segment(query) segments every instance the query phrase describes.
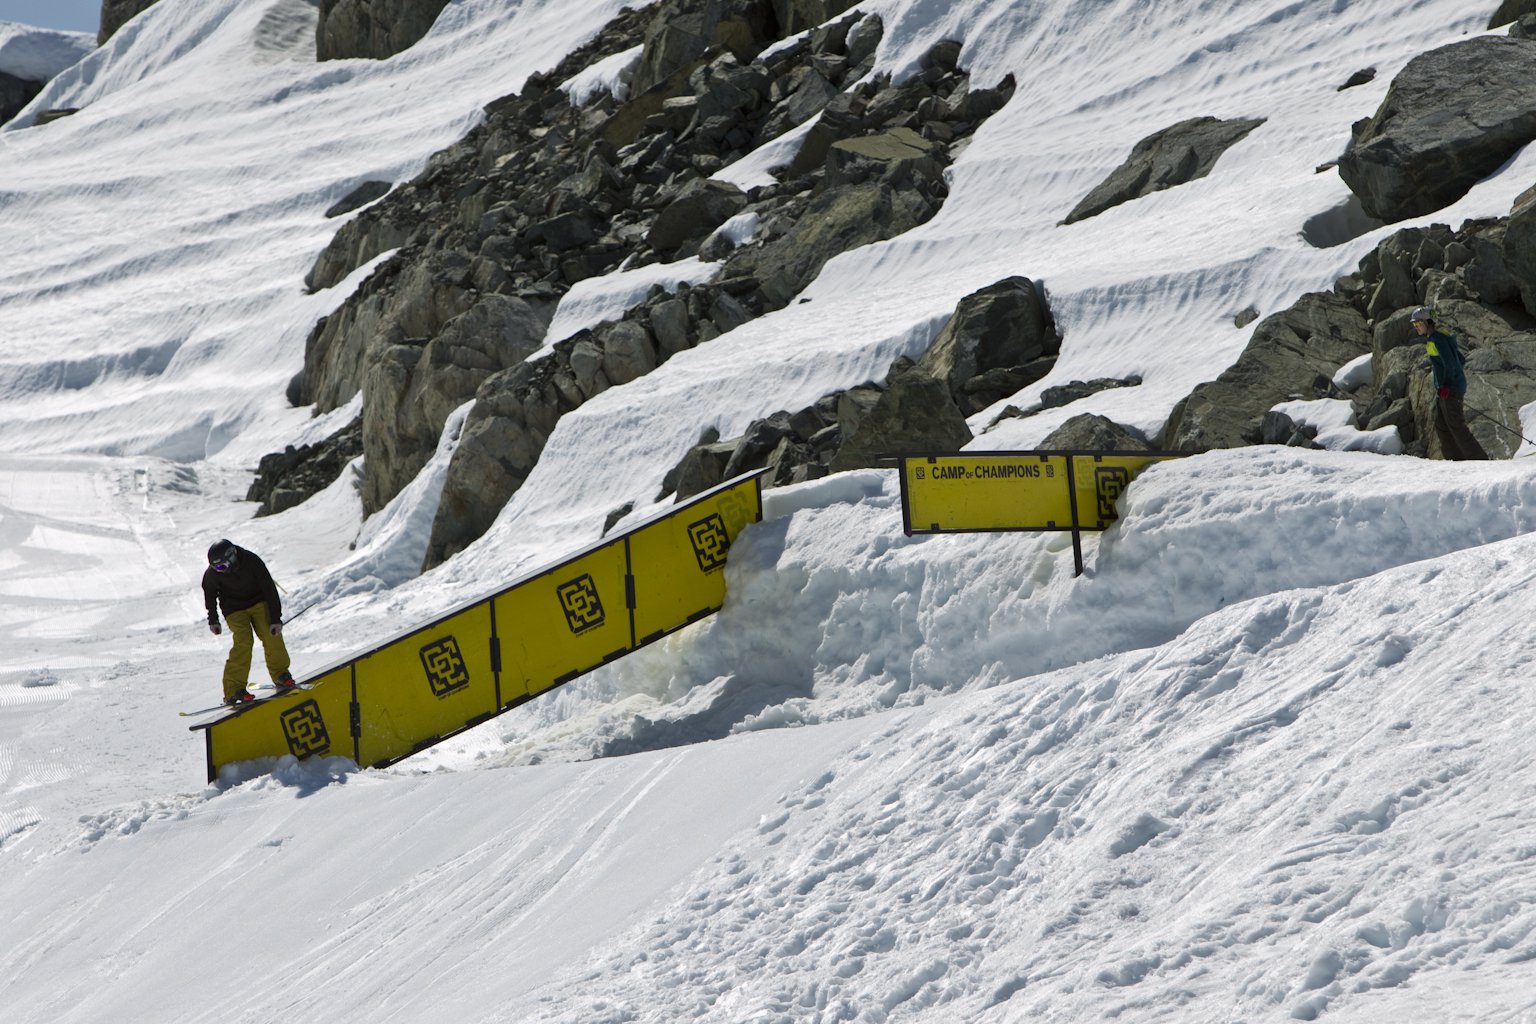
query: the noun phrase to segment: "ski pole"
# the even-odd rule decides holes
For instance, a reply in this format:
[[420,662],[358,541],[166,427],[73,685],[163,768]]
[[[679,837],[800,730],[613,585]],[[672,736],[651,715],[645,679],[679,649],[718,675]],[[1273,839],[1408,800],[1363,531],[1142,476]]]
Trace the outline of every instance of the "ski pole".
[[307,605],[298,612],[288,617],[284,620],[284,625],[290,624],[299,617],[317,605],[320,602],[316,601]]
[[1468,410],[1490,421],[1500,428],[1518,437],[1527,444],[1536,447],[1536,442],[1533,442],[1518,431],[1507,426],[1487,413],[1473,407],[1467,406],[1463,406]]

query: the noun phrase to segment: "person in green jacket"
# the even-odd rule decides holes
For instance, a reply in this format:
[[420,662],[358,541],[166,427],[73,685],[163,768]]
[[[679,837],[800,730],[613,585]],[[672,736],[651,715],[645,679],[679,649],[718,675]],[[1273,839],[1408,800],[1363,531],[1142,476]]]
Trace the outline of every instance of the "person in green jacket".
[[1423,339],[1433,373],[1437,396],[1435,427],[1445,458],[1449,460],[1488,460],[1488,455],[1466,425],[1464,400],[1467,384],[1464,362],[1454,334],[1437,327],[1430,307],[1419,307],[1410,314],[1413,330]]
[[282,605],[277,586],[265,564],[257,555],[222,538],[210,547],[207,554],[208,566],[202,579],[209,629],[215,636],[222,632],[218,614],[221,609],[232,634],[232,647],[223,671],[224,703],[235,705],[254,699],[247,686],[254,639],[260,638],[268,672],[277,690],[291,689],[296,683],[290,672],[290,658],[282,636]]

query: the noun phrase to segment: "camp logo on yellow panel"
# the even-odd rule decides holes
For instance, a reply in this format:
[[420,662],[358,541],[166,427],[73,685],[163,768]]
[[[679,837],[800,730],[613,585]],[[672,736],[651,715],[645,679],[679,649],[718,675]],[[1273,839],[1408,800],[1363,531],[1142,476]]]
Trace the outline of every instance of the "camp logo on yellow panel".
[[1097,499],[1098,514],[1099,520],[1113,520],[1117,518],[1116,504],[1132,479],[1131,471],[1127,467],[1099,466],[1095,468],[1095,491]]
[[590,574],[584,574],[557,587],[557,594],[571,632],[577,635],[604,624],[605,614],[595,582]]
[[281,716],[281,725],[291,753],[299,759],[326,753],[330,747],[330,739],[317,701],[310,699],[284,712]]
[[431,690],[435,696],[443,697],[470,684],[468,668],[456,639],[450,635],[421,648],[420,656]]
[[724,519],[717,513],[689,525],[688,534],[700,569],[707,573],[723,568],[730,546],[730,538]]

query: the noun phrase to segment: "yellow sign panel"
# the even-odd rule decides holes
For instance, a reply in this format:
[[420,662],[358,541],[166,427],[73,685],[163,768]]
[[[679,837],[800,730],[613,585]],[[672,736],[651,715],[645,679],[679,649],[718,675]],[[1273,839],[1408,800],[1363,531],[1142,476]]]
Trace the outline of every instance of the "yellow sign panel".
[[1007,530],[1059,530],[1072,528],[1071,491],[1068,486],[1066,456],[1033,453],[925,456],[902,459],[902,484],[907,533]]
[[627,652],[633,645],[629,612],[627,565],[624,542],[622,537],[513,587],[492,600],[501,653],[501,700],[503,707],[538,693]]
[[512,586],[505,591],[326,671],[310,688],[194,729],[205,729],[210,782],[223,764],[291,753],[299,757],[345,755],[364,765],[389,764],[620,656],[722,606],[725,555],[743,527],[762,517],[758,473],[720,486],[680,508]]
[[735,485],[717,490],[653,523],[638,528],[628,536],[630,566],[634,581],[634,633],[639,646],[721,608],[725,594],[724,566],[729,548],[746,524],[760,519],[760,482],[756,475]]
[[359,732],[357,757],[360,764],[380,764],[398,759],[499,711],[492,647],[492,622],[489,602],[484,602],[401,638],[355,661]]
[[257,705],[208,729],[209,776],[211,781],[219,766],[241,761],[292,754],[299,759],[317,756],[355,757],[353,740],[350,734],[351,665],[343,665],[307,683],[311,688],[263,700]]
[[1105,530],[1119,517],[1115,507],[1119,498],[1129,484],[1147,465],[1177,457],[1172,455],[1106,454],[1076,454],[1071,456],[1076,497],[1078,527],[1083,530]]

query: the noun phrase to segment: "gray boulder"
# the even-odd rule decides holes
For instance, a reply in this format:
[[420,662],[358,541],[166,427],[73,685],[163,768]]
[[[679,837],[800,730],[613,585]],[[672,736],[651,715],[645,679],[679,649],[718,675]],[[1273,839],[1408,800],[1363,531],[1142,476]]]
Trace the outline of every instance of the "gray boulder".
[[1223,153],[1263,123],[1264,119],[1224,120],[1212,117],[1197,117],[1177,123],[1152,134],[1136,143],[1128,159],[1078,203],[1062,222],[1068,224],[1093,216],[1125,202],[1206,176]]
[[776,21],[771,0],[662,0],[646,31],[641,58],[631,85],[631,94],[637,97],[699,64],[711,49],[729,51],[740,61],[748,61],[776,37]]
[[896,190],[881,182],[870,182],[826,191],[813,199],[804,213],[782,237],[745,251],[731,262],[734,276],[752,276],[760,283],[765,309],[781,308],[808,285],[832,257],[857,247],[891,238],[929,220],[940,205],[915,190]]
[[454,410],[474,397],[480,385],[494,373],[519,364],[540,347],[552,312],[515,297],[489,294],[449,322],[428,343],[404,342],[384,346],[371,360],[364,379],[363,443],[369,467],[363,492],[364,511],[369,515],[382,508],[426,465],[437,446],[444,424]]
[[1489,22],[1487,28],[1492,29],[1515,22],[1526,15],[1536,14],[1536,0],[1502,0]]
[[246,497],[247,501],[259,502],[257,517],[274,514],[299,505],[337,480],[347,465],[363,453],[361,420],[354,420],[350,425],[323,441],[298,447],[289,444],[283,452],[263,456]]
[[102,0],[98,36],[98,45],[104,44],[126,23],[155,4],[158,0]]
[[1536,317],[1536,187],[1517,198],[1502,240],[1501,249],[1504,266],[1521,298],[1525,311]]
[[746,194],[731,183],[706,179],[694,179],[685,186],[673,201],[660,211],[647,234],[646,243],[659,254],[691,255],[711,232],[744,208],[748,202]]
[[1424,215],[1456,201],[1536,137],[1536,43],[1507,37],[1480,37],[1442,47],[1412,59],[1394,80],[1378,112],[1354,125],[1350,142],[1338,165],[1341,176],[1368,214],[1389,222]]
[[316,55],[319,60],[358,58],[384,59],[406,50],[420,40],[432,27],[449,0],[319,0]]
[[951,452],[959,450],[974,437],[945,383],[910,361],[898,361],[887,381],[887,386],[865,413],[851,424],[840,419],[842,441],[829,465],[833,472],[876,466],[884,459],[906,452]]
[[1313,384],[1320,374],[1331,376],[1340,366],[1371,350],[1371,337],[1364,315],[1335,293],[1309,293],[1287,310],[1260,321],[1239,360],[1211,382],[1200,385],[1174,409],[1164,430],[1161,447],[1168,450],[1195,451],[1237,447],[1258,442],[1261,419],[1274,405],[1291,399],[1313,397]]
[[987,400],[1003,382],[997,373],[987,382],[977,380],[994,371],[1015,371],[1045,355],[1055,355],[1060,350],[1060,339],[1040,290],[1027,278],[1012,276],[962,298],[952,316],[918,362],[925,371],[947,384],[960,410],[968,416],[992,403]]
[[1154,450],[1145,437],[1098,414],[1081,414],[1071,418],[1046,436],[1038,446],[1041,450],[1118,452]]
[[8,122],[39,94],[44,83],[22,78],[0,71],[0,125]]

